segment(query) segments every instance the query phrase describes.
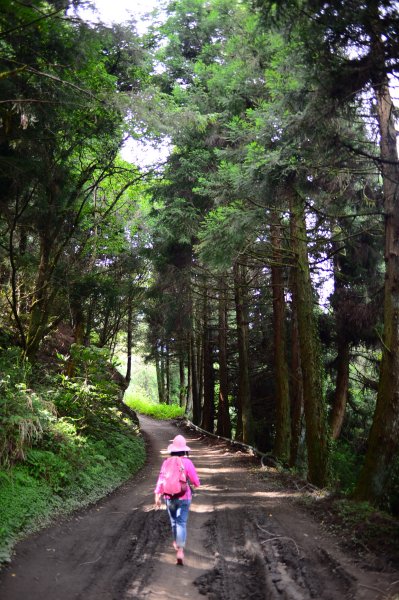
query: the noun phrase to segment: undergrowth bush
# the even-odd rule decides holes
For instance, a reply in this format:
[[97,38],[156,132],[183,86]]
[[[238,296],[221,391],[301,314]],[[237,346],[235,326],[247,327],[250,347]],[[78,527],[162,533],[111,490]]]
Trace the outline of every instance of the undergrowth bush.
[[148,415],[161,420],[172,419],[184,416],[184,409],[176,404],[169,405],[165,404],[157,404],[143,398],[133,397],[128,391],[125,395],[124,402],[131,408],[139,413]]
[[351,493],[354,489],[362,464],[364,457],[358,453],[356,453],[351,445],[344,441],[339,440],[333,444],[331,456],[331,469],[333,482],[338,489],[345,493]]
[[[49,523],[55,516],[68,513],[77,508],[88,505],[110,492],[134,473],[138,471],[144,463],[145,457],[144,443],[141,437],[114,433],[110,440],[96,441],[89,439],[77,449],[73,450],[75,465],[66,458],[70,449],[64,448],[63,454],[57,454],[49,450],[29,449],[25,463],[7,471],[0,471],[0,562],[8,561],[13,546],[20,537]],[[79,468],[75,468],[78,460]]]
[[28,382],[30,371],[30,366],[28,362],[21,359],[20,349],[15,348],[0,349],[0,364],[1,368],[0,389],[0,467],[6,467],[11,465],[16,461],[24,459],[26,450],[41,438],[44,431],[55,418],[55,409],[52,403],[42,399],[29,387]]
[[[103,348],[87,347],[73,344],[71,348],[71,355],[69,359],[73,361],[74,369],[73,377],[65,375],[63,371],[58,377],[57,393],[53,396],[59,417],[67,417],[75,423],[79,433],[90,433],[96,435],[99,429],[100,423],[105,425],[115,421],[115,399],[119,392],[118,384],[112,380],[109,358],[109,351]],[[60,357],[63,362],[67,365],[67,359]]]
[[135,426],[127,420],[118,409],[117,395],[120,391],[110,375],[111,369],[103,350],[76,348],[74,356],[74,378],[58,373],[48,373],[35,380],[27,364],[21,363],[18,350],[0,351],[0,361],[2,370],[0,410],[0,563],[9,560],[13,544],[24,535],[50,522],[56,515],[64,514],[95,501],[107,494],[140,469],[145,459],[144,443]]
[[29,474],[28,468],[18,465],[7,471],[0,470],[0,564],[9,561],[13,546],[22,533],[29,533],[43,525],[47,524],[49,515],[54,509],[54,496],[50,487],[44,480],[37,480]]

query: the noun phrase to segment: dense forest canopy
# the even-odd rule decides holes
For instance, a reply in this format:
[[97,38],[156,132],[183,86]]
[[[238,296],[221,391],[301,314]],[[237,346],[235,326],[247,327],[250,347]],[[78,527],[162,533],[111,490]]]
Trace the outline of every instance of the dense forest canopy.
[[[79,0],[17,2],[5,0],[0,18],[0,195],[1,361],[45,382],[39,366],[58,354],[64,356],[57,368],[65,386],[77,385],[87,365],[123,350],[129,358],[122,388],[131,379],[131,357],[137,344],[156,366],[159,403],[180,404],[193,422],[206,430],[253,445],[282,464],[306,474],[310,482],[321,487],[334,483],[357,498],[397,510],[399,505],[399,175],[395,97],[399,63],[399,15],[396,1],[319,0],[175,0],[165,4],[145,34],[138,35],[134,22],[111,26],[87,24],[78,15]],[[128,136],[156,146],[168,141],[172,150],[152,171],[122,160],[120,151]],[[25,459],[22,446],[40,442],[26,435],[20,447],[14,416],[27,408],[25,395],[5,411],[7,424],[0,448],[2,464]],[[70,421],[82,418],[88,423],[100,404],[86,402],[83,413],[60,399],[55,413]],[[15,371],[1,383],[8,395],[19,381]],[[32,410],[29,419],[40,419]]]

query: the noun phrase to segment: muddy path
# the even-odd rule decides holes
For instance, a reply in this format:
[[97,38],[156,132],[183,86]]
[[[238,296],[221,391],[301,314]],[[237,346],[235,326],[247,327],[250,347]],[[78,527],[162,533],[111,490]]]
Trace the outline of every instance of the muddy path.
[[182,430],[193,450],[191,454],[203,485],[195,494],[190,513],[185,563],[184,567],[176,567],[166,510],[153,510],[153,489],[161,462],[161,452],[177,432],[176,425],[141,417],[140,422],[148,447],[148,462],[140,473],[110,496],[89,509],[77,513],[70,518],[29,538],[17,546],[13,562],[0,573],[0,600],[182,600],[186,599],[233,600],[350,600],[393,600],[399,592],[399,573],[386,570],[373,570],[372,564],[361,563],[340,551],[335,542],[306,514],[291,501],[293,491],[284,491],[272,481],[259,475],[260,465],[242,452],[231,452],[225,444],[208,439],[193,431]]

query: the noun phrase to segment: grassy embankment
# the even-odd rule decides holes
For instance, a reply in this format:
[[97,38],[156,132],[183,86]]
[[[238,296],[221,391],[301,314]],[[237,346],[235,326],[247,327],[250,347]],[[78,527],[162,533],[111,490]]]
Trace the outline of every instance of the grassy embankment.
[[0,365],[2,374],[0,378],[0,564],[10,561],[13,548],[18,540],[52,522],[55,518],[91,504],[112,491],[141,468],[145,460],[144,444],[137,428],[118,411],[116,397],[120,391],[111,379],[107,355],[98,349],[76,350],[76,371],[73,377],[67,377],[62,374],[34,369],[28,364],[21,362],[18,349],[0,349]]

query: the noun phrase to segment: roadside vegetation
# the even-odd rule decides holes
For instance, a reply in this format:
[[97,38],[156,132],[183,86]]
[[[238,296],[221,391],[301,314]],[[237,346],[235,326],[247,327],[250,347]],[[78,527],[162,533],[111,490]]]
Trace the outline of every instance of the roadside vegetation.
[[69,377],[64,374],[65,359],[60,360],[57,371],[33,368],[30,363],[22,359],[18,348],[0,349],[1,378],[0,388],[0,562],[9,561],[14,543],[23,536],[47,524],[56,517],[92,503],[109,493],[141,468],[145,459],[144,443],[135,424],[129,421],[118,408],[116,400],[121,394],[120,386],[111,379],[112,369],[107,350],[95,348],[74,349],[68,360],[74,359],[75,376]]
[[334,536],[341,547],[352,555],[360,557],[367,563],[371,560],[382,570],[389,568],[399,569],[399,521],[386,511],[378,510],[367,502],[354,502],[350,497],[340,494],[326,494],[319,491],[309,489],[299,500],[299,504],[319,522],[326,531]]
[[139,413],[150,416],[156,419],[174,419],[179,417],[183,417],[185,409],[176,404],[162,404],[156,403],[144,398],[135,397],[127,393],[124,400],[127,405]]

